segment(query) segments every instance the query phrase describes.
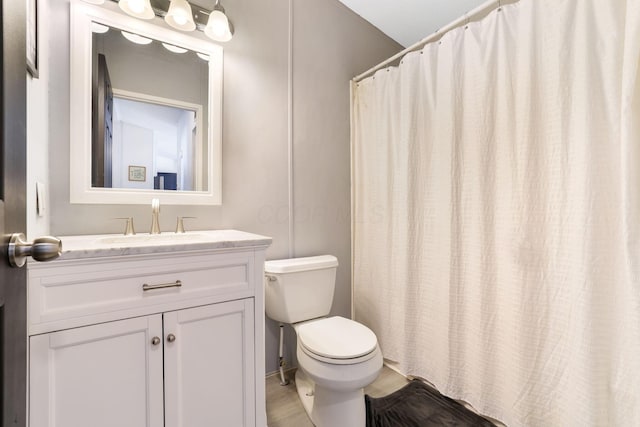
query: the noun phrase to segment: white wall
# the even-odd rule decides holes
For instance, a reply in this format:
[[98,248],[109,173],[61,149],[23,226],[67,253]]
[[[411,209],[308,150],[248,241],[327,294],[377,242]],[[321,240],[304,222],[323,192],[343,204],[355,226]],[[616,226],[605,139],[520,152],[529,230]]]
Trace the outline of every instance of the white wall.
[[[41,32],[48,33],[49,21],[41,19],[39,23],[39,33],[41,41],[38,48],[40,60],[39,65],[39,78],[34,79],[27,72],[27,208],[27,239],[31,240],[49,234],[49,219],[50,205],[48,148],[49,140],[48,123],[49,105],[48,100],[49,66],[47,59],[49,52],[49,47],[47,43],[43,43],[44,38]],[[42,183],[44,200],[43,202],[44,212],[42,217],[37,214],[36,192],[36,182]],[[43,16],[47,16],[48,10],[48,4],[39,4],[39,13]]]
[[[139,126],[123,121],[114,121],[113,146],[113,153],[114,157],[113,172],[113,187],[122,188],[154,189],[155,163],[155,132],[151,129]],[[129,181],[129,166],[137,166],[145,168],[145,179],[142,181]],[[135,141],[135,144],[130,144],[124,143],[124,141]]]
[[441,28],[446,24],[482,5],[487,0],[409,0],[383,1],[357,0],[339,0],[344,4],[356,11],[359,15],[379,28],[400,44],[407,47],[421,40]]
[[[192,229],[231,228],[272,236],[273,242],[266,255],[271,259],[325,253],[336,254],[340,263],[333,313],[350,316],[350,264],[349,79],[399,51],[401,47],[335,0],[233,0],[223,4],[236,30],[233,40],[224,46],[223,161],[223,200],[221,206],[163,206],[160,221],[161,230],[174,230],[176,216],[196,216],[189,224]],[[49,216],[51,232],[60,235],[122,232],[122,224],[110,218],[133,215],[137,231],[144,232],[150,228],[150,206],[120,205],[71,205],[69,198],[69,0],[49,0],[49,22],[55,23],[55,30],[42,34],[42,40],[48,40],[51,53],[48,57],[50,67],[48,124],[51,207]],[[288,138],[290,121],[288,112],[290,81],[293,89],[292,127],[293,131],[293,196],[294,218],[289,218]],[[268,320],[266,333],[267,371],[277,370],[277,324]],[[293,48],[291,81],[289,73],[289,2],[293,4]],[[295,342],[289,341],[288,358],[293,356]],[[293,236],[288,232],[293,223]]]

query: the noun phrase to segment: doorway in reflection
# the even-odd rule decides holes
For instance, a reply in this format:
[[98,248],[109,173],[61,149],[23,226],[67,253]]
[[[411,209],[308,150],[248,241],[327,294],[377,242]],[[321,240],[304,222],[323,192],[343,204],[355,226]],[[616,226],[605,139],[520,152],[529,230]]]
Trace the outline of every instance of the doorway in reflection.
[[130,93],[128,98],[114,95],[113,101],[112,180],[114,188],[128,188],[193,191],[198,187],[197,176],[194,172],[194,166],[199,155],[196,138],[197,120],[197,113],[193,110],[131,98]]

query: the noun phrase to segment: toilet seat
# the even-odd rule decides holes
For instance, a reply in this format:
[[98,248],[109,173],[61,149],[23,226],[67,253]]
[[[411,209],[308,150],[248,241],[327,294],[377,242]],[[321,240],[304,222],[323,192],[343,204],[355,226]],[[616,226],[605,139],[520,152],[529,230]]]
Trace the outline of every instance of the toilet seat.
[[299,345],[303,351],[312,358],[334,364],[353,364],[363,362],[371,358],[377,348],[377,339],[374,333],[367,327],[357,322],[338,316],[328,318],[324,318],[301,324],[296,328]]

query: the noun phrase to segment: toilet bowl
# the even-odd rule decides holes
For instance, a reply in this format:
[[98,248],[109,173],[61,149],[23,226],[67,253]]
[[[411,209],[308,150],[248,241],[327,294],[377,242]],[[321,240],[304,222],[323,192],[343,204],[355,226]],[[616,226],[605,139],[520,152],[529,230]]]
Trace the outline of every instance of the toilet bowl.
[[366,418],[363,388],[376,379],[382,367],[383,360],[375,334],[367,327],[357,322],[340,316],[328,317],[333,297],[337,259],[332,256],[324,256],[272,261],[265,262],[265,296],[267,316],[279,322],[292,324],[297,336],[297,356],[299,368],[296,374],[296,388],[306,412],[316,427],[365,427]]
[[306,411],[317,427],[330,426],[339,427],[356,426],[364,426],[366,421],[363,388],[371,383],[377,378],[383,363],[375,334],[363,325],[343,317],[332,317],[294,325],[298,339],[296,354],[300,368],[296,374],[296,383],[298,394]]

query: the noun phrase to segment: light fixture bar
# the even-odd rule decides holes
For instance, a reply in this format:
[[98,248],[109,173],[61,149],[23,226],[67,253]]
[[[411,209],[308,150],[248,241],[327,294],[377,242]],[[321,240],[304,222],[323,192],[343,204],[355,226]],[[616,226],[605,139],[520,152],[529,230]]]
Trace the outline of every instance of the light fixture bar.
[[[190,3],[195,24],[197,30],[204,31],[208,21],[209,16],[211,11],[200,6],[192,3]],[[170,0],[150,0],[151,6],[156,16],[163,18],[167,15],[168,10],[170,6]],[[117,3],[119,0],[111,0]]]
[[[143,19],[151,19],[155,16],[163,18],[169,26],[182,31],[192,31],[196,29],[203,32],[206,36],[215,41],[222,42],[226,42],[232,39],[234,32],[233,24],[229,20],[219,0],[216,0],[215,7],[211,11],[191,3],[187,0],[175,0],[174,8],[171,8],[171,0],[137,0],[142,1],[147,5],[146,16],[139,16],[128,10],[128,6],[131,2],[136,0],[111,0],[120,3],[120,8],[130,15]],[[191,13],[193,17],[193,21],[188,20],[186,10],[191,9]]]

